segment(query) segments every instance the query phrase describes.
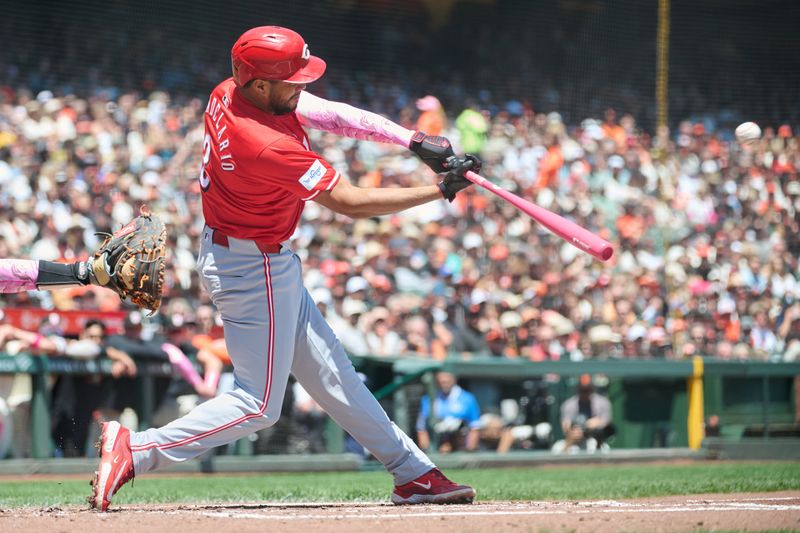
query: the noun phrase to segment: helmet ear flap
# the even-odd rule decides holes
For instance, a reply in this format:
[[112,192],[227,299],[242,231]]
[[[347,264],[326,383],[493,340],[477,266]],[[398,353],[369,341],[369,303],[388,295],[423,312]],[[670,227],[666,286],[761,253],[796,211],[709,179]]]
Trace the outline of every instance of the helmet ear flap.
[[246,85],[240,81],[245,74],[244,72],[241,72],[243,66],[242,63],[236,61],[232,61],[232,76],[237,86],[241,87]]
[[239,79],[239,67],[234,60],[233,62],[232,60],[232,76],[236,85],[241,86]]

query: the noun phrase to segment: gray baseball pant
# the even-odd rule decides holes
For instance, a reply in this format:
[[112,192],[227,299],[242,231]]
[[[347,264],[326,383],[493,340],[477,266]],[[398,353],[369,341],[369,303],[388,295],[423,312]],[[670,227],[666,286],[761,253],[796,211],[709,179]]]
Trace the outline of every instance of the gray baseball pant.
[[235,389],[199,405],[188,414],[162,427],[131,433],[131,447],[136,475],[195,457],[209,449],[232,442],[273,424],[278,420],[290,372],[332,418],[383,463],[398,485],[406,483],[434,468],[434,464],[390,419],[357,375],[342,346],[303,285],[300,259],[287,245],[277,254],[263,254],[253,241],[228,238],[229,247],[212,243],[212,229],[205,228],[197,268],[204,286],[221,314],[227,347],[234,366]]

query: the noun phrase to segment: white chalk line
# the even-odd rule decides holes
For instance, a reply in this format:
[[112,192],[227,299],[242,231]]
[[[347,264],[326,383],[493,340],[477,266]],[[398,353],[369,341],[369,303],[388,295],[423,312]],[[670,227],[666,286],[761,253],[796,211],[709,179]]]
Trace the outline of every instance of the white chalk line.
[[[344,511],[351,512],[358,512],[363,508],[382,508],[397,509],[395,505],[389,502],[361,501],[316,501],[312,502],[272,502],[236,504],[232,502],[206,505],[200,504],[193,507],[189,503],[177,511],[188,510],[195,511],[213,508],[223,509],[228,508],[234,508],[238,510],[251,509],[306,509],[315,510],[323,508],[340,508]],[[448,506],[449,509],[471,509],[485,505],[493,505],[502,504],[506,509],[513,508],[527,509],[531,507],[546,507],[570,505],[591,506],[601,506],[636,507],[658,505],[670,505],[666,503],[653,503],[642,501],[593,500],[589,501],[554,501],[550,500],[534,501],[478,501],[475,505],[465,504]],[[686,504],[702,504],[707,505],[727,503],[727,502],[742,503],[742,499],[729,498],[723,499],[716,498],[712,499],[685,499]],[[748,497],[745,502],[778,501],[800,500],[800,492],[797,496],[775,497]],[[149,512],[149,508],[129,509],[136,512]]]
[[[362,509],[358,514],[310,514],[312,515],[243,513],[219,511],[206,511],[199,513],[203,516],[213,518],[230,518],[285,521],[358,519],[367,520],[421,518],[440,517],[525,516],[538,515],[551,515],[611,513],[650,513],[665,512],[676,513],[716,511],[723,512],[760,511],[800,511],[800,505],[761,504],[744,502],[733,502],[710,505],[693,504],[682,506],[667,506],[640,504],[631,504],[620,502],[603,502],[607,505],[614,504],[615,508],[592,508],[597,502],[577,502],[577,508],[563,509],[470,511],[457,510],[401,513],[364,513]],[[182,514],[189,510],[171,512],[170,514]]]
[[[769,497],[747,498],[753,502],[764,501],[779,501],[796,500],[800,499],[800,495],[796,496],[778,497]],[[686,503],[709,503],[734,502],[741,503],[741,500],[733,499],[715,499],[711,500],[693,499],[689,499]]]

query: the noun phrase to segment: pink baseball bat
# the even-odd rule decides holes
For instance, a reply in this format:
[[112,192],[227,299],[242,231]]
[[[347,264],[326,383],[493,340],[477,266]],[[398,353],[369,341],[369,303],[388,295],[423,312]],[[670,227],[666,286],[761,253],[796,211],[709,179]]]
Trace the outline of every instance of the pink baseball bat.
[[512,204],[543,226],[558,236],[579,249],[603,261],[607,261],[613,256],[613,249],[610,243],[577,224],[518,196],[494,184],[483,177],[471,171],[467,171],[464,176],[474,183],[488,190]]

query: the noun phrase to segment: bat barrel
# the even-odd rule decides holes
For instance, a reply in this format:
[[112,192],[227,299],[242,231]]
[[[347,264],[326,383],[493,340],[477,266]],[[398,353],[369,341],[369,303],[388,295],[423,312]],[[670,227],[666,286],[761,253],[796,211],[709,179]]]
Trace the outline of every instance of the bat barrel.
[[471,171],[467,171],[465,177],[474,183],[490,191],[511,203],[546,228],[577,248],[603,261],[608,261],[613,255],[613,247],[609,242],[577,224],[520,197],[496,185],[477,174]]

